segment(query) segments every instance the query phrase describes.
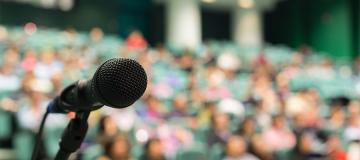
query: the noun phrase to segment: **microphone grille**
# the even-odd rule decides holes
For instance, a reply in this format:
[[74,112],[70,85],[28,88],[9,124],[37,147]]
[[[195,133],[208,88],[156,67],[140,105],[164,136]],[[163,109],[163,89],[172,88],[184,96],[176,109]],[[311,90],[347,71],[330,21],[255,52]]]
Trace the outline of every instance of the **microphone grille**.
[[126,107],[132,104],[142,96],[145,91],[147,84],[147,77],[144,68],[137,62],[135,60],[122,58],[115,58],[106,61],[102,64],[94,74],[92,86],[96,95],[100,102],[108,106],[117,108],[121,108]]

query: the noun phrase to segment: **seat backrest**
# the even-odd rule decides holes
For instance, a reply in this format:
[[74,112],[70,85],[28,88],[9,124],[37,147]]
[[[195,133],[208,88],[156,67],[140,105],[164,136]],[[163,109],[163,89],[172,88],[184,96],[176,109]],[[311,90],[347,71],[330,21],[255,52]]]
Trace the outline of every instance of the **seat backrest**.
[[197,142],[194,143],[194,144],[186,146],[179,148],[178,153],[176,157],[176,160],[208,160],[208,158],[206,152],[205,145],[201,143]]
[[11,137],[11,129],[12,131],[11,124],[12,124],[11,121],[11,115],[4,111],[0,110],[0,139],[5,139]]

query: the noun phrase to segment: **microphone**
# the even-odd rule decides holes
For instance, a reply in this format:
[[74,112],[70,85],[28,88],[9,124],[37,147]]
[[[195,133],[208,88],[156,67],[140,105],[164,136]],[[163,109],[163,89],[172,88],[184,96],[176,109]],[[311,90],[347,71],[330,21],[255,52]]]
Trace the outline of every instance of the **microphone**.
[[135,60],[122,58],[116,58],[105,61],[95,72],[92,79],[88,80],[80,80],[66,87],[49,105],[47,109],[48,113],[63,113],[95,110],[100,108],[104,105],[115,108],[124,108],[131,105],[142,96],[145,91],[147,84],[147,77],[144,68],[137,62]]

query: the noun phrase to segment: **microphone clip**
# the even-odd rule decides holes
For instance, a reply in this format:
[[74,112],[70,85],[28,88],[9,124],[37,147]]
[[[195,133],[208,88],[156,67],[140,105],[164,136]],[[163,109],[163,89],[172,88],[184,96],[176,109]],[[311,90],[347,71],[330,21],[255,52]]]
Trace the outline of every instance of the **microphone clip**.
[[65,88],[61,93],[60,96],[56,97],[49,105],[48,110],[51,113],[66,113],[71,112],[90,111],[95,110],[100,108],[104,105],[91,103],[95,101],[91,95],[87,95],[91,92],[88,92],[89,88],[87,86],[88,81],[86,80],[80,80]]

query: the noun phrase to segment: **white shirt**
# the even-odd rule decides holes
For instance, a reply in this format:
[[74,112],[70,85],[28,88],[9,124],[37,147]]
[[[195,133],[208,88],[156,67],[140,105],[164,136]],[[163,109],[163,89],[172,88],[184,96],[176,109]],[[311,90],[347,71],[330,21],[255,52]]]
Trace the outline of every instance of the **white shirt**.
[[20,87],[20,81],[19,77],[12,75],[6,76],[8,75],[1,75],[0,73],[0,92],[3,91],[15,91],[19,89]]

